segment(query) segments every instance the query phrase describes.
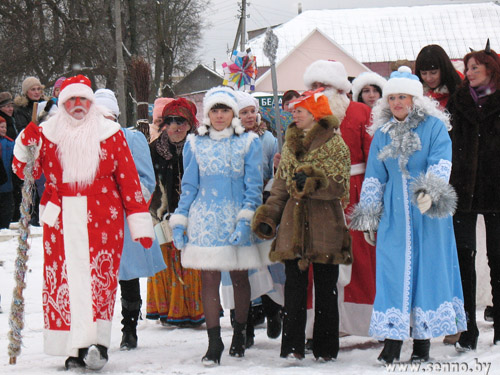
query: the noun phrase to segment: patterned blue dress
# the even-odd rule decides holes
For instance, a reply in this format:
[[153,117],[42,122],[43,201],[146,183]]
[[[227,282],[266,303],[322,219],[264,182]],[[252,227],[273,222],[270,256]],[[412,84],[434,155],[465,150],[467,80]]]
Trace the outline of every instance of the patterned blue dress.
[[[453,334],[466,330],[463,296],[452,219],[456,196],[448,182],[451,170],[451,141],[443,121],[431,116],[426,116],[412,112],[403,123],[393,118],[375,132],[369,155],[360,201],[352,215],[351,228],[365,231],[370,230],[377,231],[376,252],[376,294],[370,328],[370,335],[380,340],[387,338],[401,341],[408,338],[423,339]],[[424,190],[432,197],[432,207],[422,215],[416,204],[416,196]]]
[[268,255],[270,244],[257,244],[258,240],[252,233],[250,241],[242,246],[234,246],[229,243],[229,238],[234,231],[238,220],[243,219],[250,221],[256,209],[262,202],[262,144],[255,133],[234,134],[232,126],[221,132],[216,132],[211,128],[208,135],[202,136],[189,135],[183,150],[184,166],[184,174],[182,180],[180,201],[170,221],[171,225],[181,224],[187,227],[188,241],[180,256],[183,267],[196,269],[226,271],[256,268],[269,264]]

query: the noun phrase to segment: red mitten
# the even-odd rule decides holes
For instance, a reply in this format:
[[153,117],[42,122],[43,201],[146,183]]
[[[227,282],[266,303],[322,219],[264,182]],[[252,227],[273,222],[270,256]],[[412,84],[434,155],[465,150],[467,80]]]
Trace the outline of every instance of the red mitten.
[[34,122],[30,122],[27,126],[23,131],[21,135],[21,141],[23,145],[28,146],[34,145],[35,146],[39,144],[41,136],[40,129]]
[[139,238],[138,240],[142,246],[146,249],[148,249],[152,247],[153,241],[151,238],[147,237],[141,237],[143,238]]

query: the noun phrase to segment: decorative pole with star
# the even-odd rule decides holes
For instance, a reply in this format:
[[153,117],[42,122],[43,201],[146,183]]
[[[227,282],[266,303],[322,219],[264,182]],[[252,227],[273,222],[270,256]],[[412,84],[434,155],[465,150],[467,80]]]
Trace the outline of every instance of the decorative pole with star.
[[283,128],[281,122],[280,115],[280,111],[277,90],[277,77],[275,64],[278,45],[279,41],[277,36],[272,31],[271,27],[268,27],[266,33],[264,44],[264,53],[270,62],[271,70],[272,85],[273,89],[274,104],[276,124],[276,132],[278,136],[278,144],[279,152],[281,152],[283,144]]

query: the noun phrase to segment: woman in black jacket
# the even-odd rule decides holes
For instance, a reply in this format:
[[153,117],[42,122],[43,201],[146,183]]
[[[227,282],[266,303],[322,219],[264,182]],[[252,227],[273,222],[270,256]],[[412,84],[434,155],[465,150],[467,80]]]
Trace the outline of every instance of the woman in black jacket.
[[454,220],[454,225],[464,296],[465,309],[468,319],[467,331],[463,332],[456,345],[457,351],[467,351],[476,349],[479,333],[476,323],[476,275],[475,266],[476,244],[476,223],[478,214],[482,214],[485,218],[487,255],[490,272],[493,298],[494,336],[494,345],[500,344],[500,195],[497,190],[500,180],[500,162],[498,156],[500,148],[500,60],[496,52],[490,49],[489,42],[484,50],[471,52],[464,57],[465,73],[464,85],[449,99],[447,108],[451,115],[453,129],[450,134],[452,139],[452,170],[450,180],[458,195],[458,205]]

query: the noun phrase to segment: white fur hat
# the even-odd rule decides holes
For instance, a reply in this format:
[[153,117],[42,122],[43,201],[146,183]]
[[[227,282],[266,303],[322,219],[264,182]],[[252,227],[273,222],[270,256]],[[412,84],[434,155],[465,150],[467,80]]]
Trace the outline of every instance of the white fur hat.
[[113,91],[108,89],[100,89],[96,90],[94,96],[95,98],[94,103],[103,107],[109,111],[114,115],[117,120],[119,118],[120,112],[117,100],[115,95]]
[[348,79],[347,73],[343,64],[337,61],[317,60],[307,67],[303,77],[304,82],[307,88],[311,89],[314,82],[318,82],[332,86],[336,89],[345,93],[349,92],[351,88],[351,84]]
[[353,80],[352,85],[352,95],[353,101],[359,101],[358,97],[364,87],[368,85],[378,86],[382,92],[387,80],[380,75],[374,72],[362,72],[357,78]]
[[89,79],[82,75],[78,75],[67,79],[63,82],[61,86],[61,90],[58,99],[59,104],[64,104],[69,98],[74,97],[83,97],[93,102],[94,100],[94,93],[91,87],[91,83]]
[[218,86],[209,90],[205,95],[203,102],[203,120],[202,125],[198,129],[198,133],[202,135],[206,134],[211,124],[210,120],[208,116],[210,110],[217,104],[224,104],[233,110],[233,119],[231,125],[233,127],[236,134],[242,134],[245,130],[238,117],[239,110],[237,97],[235,91],[226,86]]
[[411,69],[406,66],[402,66],[396,71],[392,72],[389,79],[385,85],[383,89],[383,98],[387,97],[388,95],[400,93],[411,95],[415,97],[423,97],[423,88],[422,84],[417,76],[411,73]]
[[236,96],[239,109],[239,111],[243,109],[244,108],[251,106],[255,107],[258,111],[259,107],[259,104],[258,99],[255,98],[250,94],[243,91],[235,91]]

